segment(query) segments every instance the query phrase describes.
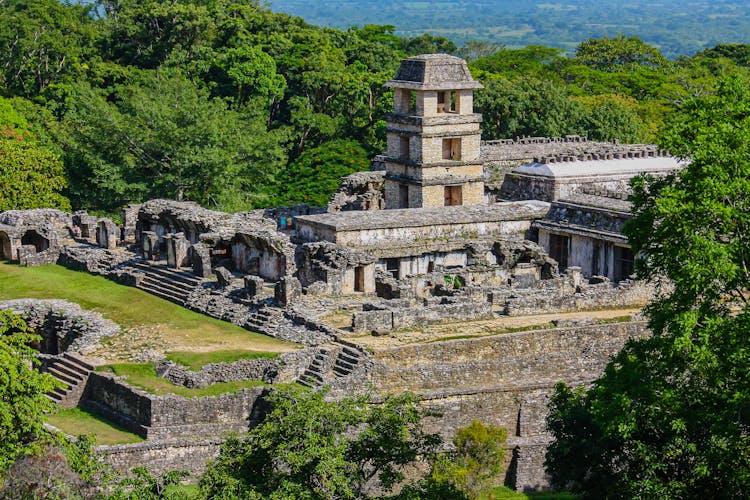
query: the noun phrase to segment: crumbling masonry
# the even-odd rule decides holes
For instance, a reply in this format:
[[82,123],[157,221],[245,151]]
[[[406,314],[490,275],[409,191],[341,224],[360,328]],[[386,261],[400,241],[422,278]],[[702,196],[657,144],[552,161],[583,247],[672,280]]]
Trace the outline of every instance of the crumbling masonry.
[[[480,142],[481,115],[473,112],[473,90],[480,88],[462,60],[445,54],[406,58],[394,79],[385,85],[394,88],[394,110],[387,118],[388,150],[373,160],[372,170],[347,176],[327,207],[295,206],[228,214],[205,209],[193,203],[155,200],[124,208],[122,227],[82,212],[71,214],[50,210],[0,212],[0,257],[29,266],[55,262],[135,286],[183,306],[303,346],[279,359],[209,366],[197,373],[157,360],[159,374],[176,384],[196,387],[221,381],[257,379],[269,384],[296,381],[314,389],[327,384],[332,398],[371,386],[381,391],[415,391],[424,406],[441,411],[442,415],[425,423],[449,439],[455,430],[475,418],[510,429],[507,485],[523,491],[548,485],[542,463],[549,436],[545,428],[546,402],[556,381],[590,384],[627,339],[647,335],[642,321],[600,321],[580,319],[513,333],[474,335],[461,339],[420,341],[424,329],[453,322],[457,337],[468,325],[534,315],[639,308],[650,299],[652,289],[631,279],[633,257],[621,226],[630,216],[628,179],[639,174],[662,175],[680,168],[679,162],[653,146],[595,143],[578,136]],[[110,461],[122,468],[146,462],[154,469],[187,468],[197,472],[217,451],[222,431],[244,431],[262,419],[263,388],[210,398],[156,397],[134,389],[118,378],[91,372],[73,328],[71,335],[56,333],[45,351],[51,373],[62,373],[53,364],[76,364],[82,374],[58,400],[75,401],[148,438],[145,444],[110,448]]]

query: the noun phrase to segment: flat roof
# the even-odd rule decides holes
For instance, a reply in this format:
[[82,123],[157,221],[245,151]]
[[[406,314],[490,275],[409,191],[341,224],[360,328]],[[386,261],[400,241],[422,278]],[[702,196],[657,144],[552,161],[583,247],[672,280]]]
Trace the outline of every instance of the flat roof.
[[645,172],[653,172],[666,173],[680,169],[683,164],[676,158],[668,156],[659,156],[657,157],[647,157],[620,159],[569,161],[546,163],[533,162],[525,164],[513,170],[514,173],[556,178],[607,175],[634,175]]
[[444,207],[380,210],[358,211],[349,211],[336,213],[300,216],[294,217],[297,224],[318,226],[339,232],[346,231],[450,225],[503,221],[539,219],[546,216],[550,207],[550,203],[534,200],[506,202],[484,205],[450,206]]

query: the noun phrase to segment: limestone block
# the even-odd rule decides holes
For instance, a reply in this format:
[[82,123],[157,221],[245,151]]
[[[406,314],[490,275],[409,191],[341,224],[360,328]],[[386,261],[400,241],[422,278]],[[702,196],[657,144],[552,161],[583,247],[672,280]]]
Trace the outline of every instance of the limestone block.
[[190,259],[188,257],[188,250],[190,246],[190,242],[185,237],[184,233],[175,233],[164,236],[167,248],[167,262],[169,267],[176,268],[180,268],[190,263]]
[[247,275],[243,277],[244,282],[244,286],[247,294],[247,296],[251,298],[261,294],[263,292],[264,282],[263,278],[253,275]]
[[151,231],[142,231],[142,246],[144,257],[148,260],[154,261],[159,260],[160,253],[159,246],[159,237],[155,232]]
[[190,255],[193,271],[193,273],[202,278],[207,278],[211,276],[211,261],[209,248],[202,243],[196,243],[190,247]]
[[110,220],[105,218],[106,219],[101,219],[97,222],[96,231],[96,237],[97,245],[103,248],[110,249],[115,249],[118,241],[119,241],[119,227]]
[[229,286],[233,282],[234,278],[233,274],[227,269],[223,267],[217,267],[214,271],[218,281],[218,285],[223,288]]
[[294,303],[295,303],[302,292],[301,284],[298,279],[291,277],[283,277],[275,284],[275,293],[274,298],[276,303],[280,306],[285,307]]

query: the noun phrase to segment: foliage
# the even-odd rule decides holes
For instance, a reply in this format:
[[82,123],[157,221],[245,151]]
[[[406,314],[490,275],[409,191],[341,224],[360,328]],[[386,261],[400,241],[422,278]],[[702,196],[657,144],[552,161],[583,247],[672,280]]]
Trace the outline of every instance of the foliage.
[[34,334],[21,317],[9,311],[0,311],[0,473],[4,472],[21,455],[32,453],[37,448],[36,437],[43,433],[43,414],[52,408],[52,402],[44,395],[60,385],[50,375],[39,372],[33,367],[39,363],[32,345],[41,341],[41,337]]
[[502,469],[505,452],[504,447],[507,436],[507,430],[493,425],[486,426],[477,420],[473,420],[469,426],[457,430],[453,440],[455,451],[442,456],[434,464],[430,479],[438,484],[448,483],[472,499],[478,498],[495,484]]
[[381,404],[371,405],[366,397],[345,398],[334,402],[326,402],[324,392],[314,392],[293,388],[284,388],[270,393],[267,399],[272,409],[263,422],[244,437],[235,437],[226,442],[217,461],[212,464],[201,480],[201,492],[206,496],[228,498],[362,498],[366,484],[374,482],[386,492],[403,479],[401,467],[415,462],[434,450],[440,440],[437,436],[421,433],[420,414],[411,395],[386,396]]
[[585,65],[594,69],[604,71],[615,71],[618,67],[641,66],[657,66],[666,62],[664,56],[655,48],[645,43],[640,38],[621,35],[613,38],[604,37],[597,39],[590,39],[583,42],[576,47],[576,58]]
[[225,351],[193,352],[185,351],[173,351],[167,353],[166,358],[168,360],[187,367],[192,370],[197,371],[201,370],[205,365],[213,363],[229,363],[241,360],[245,360],[263,358],[276,358],[279,354],[275,352],[235,350],[227,350]]
[[8,472],[6,482],[0,490],[0,497],[6,500],[23,500],[31,498],[47,498],[57,500],[63,500],[89,497],[93,492],[91,486],[85,483],[71,467],[66,459],[64,452],[57,447],[49,446],[33,455],[25,456],[16,461]]
[[328,202],[331,195],[337,189],[342,177],[358,171],[367,170],[369,166],[368,152],[356,142],[343,140],[333,140],[314,148],[309,149],[293,162],[281,175],[279,186],[280,193],[277,201],[281,204],[290,205],[303,202],[313,206],[325,206]]
[[106,496],[111,500],[183,500],[190,498],[188,494],[173,487],[190,475],[184,471],[169,471],[163,474],[155,476],[151,474],[147,468],[138,466],[130,470],[131,476],[117,482],[113,492]]
[[26,139],[0,136],[0,211],[7,210],[42,208],[54,208],[70,211],[70,202],[60,193],[67,185],[63,165],[57,156],[46,148]]
[[668,125],[661,144],[686,159],[687,166],[675,175],[659,179],[641,178],[634,183],[634,210],[637,217],[625,228],[637,256],[637,275],[660,285],[658,299],[646,308],[653,337],[628,343],[607,367],[603,376],[586,392],[558,386],[553,397],[548,424],[555,438],[545,461],[556,485],[569,485],[589,498],[695,498],[711,496],[718,492],[729,498],[744,496],[750,487],[750,378],[748,371],[750,314],[747,301],[750,279],[748,268],[750,168],[750,92],[747,79],[736,74],[721,81],[716,94],[688,101]]

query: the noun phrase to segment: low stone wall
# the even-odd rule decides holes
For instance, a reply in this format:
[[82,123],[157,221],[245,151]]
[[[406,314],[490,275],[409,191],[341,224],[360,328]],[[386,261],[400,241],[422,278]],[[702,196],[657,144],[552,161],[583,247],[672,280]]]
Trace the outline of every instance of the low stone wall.
[[173,439],[185,437],[214,437],[226,432],[245,432],[257,422],[255,407],[256,401],[266,389],[262,387],[241,390],[237,392],[201,398],[187,398],[175,395],[155,396],[131,387],[110,374],[92,373],[84,394],[82,406],[89,408],[145,438],[154,439]]
[[46,353],[53,354],[58,354],[68,350],[86,353],[96,348],[101,339],[118,335],[122,332],[120,327],[112,321],[103,318],[101,314],[83,309],[77,304],[63,300],[20,299],[0,302],[0,310],[9,309],[21,315],[27,323],[43,337],[46,345],[41,350]]
[[175,384],[191,388],[197,388],[204,387],[218,383],[251,380],[258,380],[271,383],[279,372],[279,360],[270,358],[260,358],[258,359],[247,359],[229,363],[213,363],[205,365],[198,372],[169,361],[159,362],[156,366],[157,374]]
[[152,474],[162,474],[174,470],[183,470],[197,476],[205,472],[207,462],[214,459],[218,456],[223,439],[213,439],[195,440],[186,439],[182,440],[157,440],[133,444],[104,446],[98,446],[95,450],[103,462],[126,474],[135,467],[146,465]]
[[423,307],[411,307],[403,308],[383,306],[383,308],[353,313],[352,328],[354,332],[376,332],[381,333],[401,329],[412,328],[424,325],[454,321],[469,321],[493,318],[491,304],[487,302],[460,301],[431,305]]
[[568,293],[553,285],[548,287],[542,286],[538,288],[525,290],[514,290],[511,296],[505,299],[505,314],[512,316],[519,316],[563,312],[640,307],[646,305],[653,298],[654,290],[652,286],[640,281],[625,280],[614,286],[608,281],[594,285],[584,284],[577,287],[576,292]]
[[520,381],[533,381],[549,385],[559,380],[593,379],[600,374],[610,356],[617,352],[628,338],[646,336],[646,323],[630,322],[580,326],[504,334],[487,337],[412,345],[377,352],[373,355],[377,363],[372,371],[373,383],[378,389],[389,391],[409,390],[421,393],[436,390],[442,391],[483,387],[512,387]]

